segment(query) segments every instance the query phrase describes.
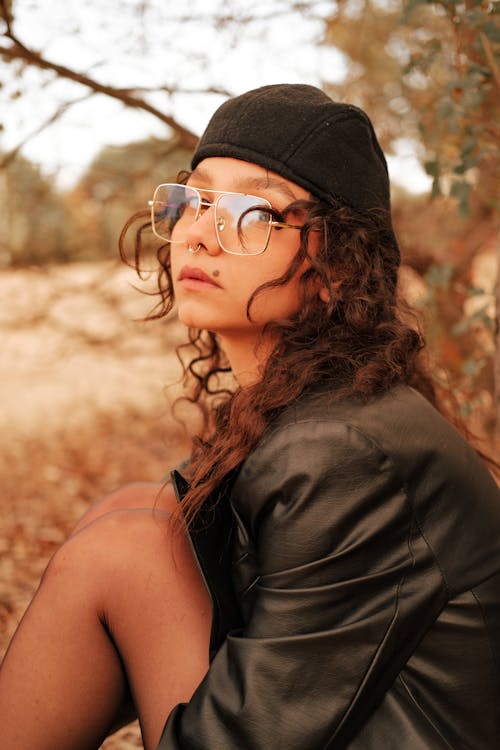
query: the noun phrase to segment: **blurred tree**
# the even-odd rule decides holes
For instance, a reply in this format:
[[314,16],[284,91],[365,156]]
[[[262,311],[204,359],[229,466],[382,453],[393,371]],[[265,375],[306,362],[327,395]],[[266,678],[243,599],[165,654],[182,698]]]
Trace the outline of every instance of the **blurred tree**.
[[[14,74],[5,77],[10,98],[23,97],[30,89],[30,72],[36,71],[41,85],[54,91],[54,82],[70,82],[78,85],[67,88],[63,100],[45,120],[41,113],[34,113],[36,123],[30,137],[54,122],[82,98],[79,88],[90,96],[100,95],[123,103],[127,107],[147,113],[168,127],[180,146],[192,149],[197,137],[171,113],[173,98],[179,94],[193,96],[212,94],[224,97],[232,93],[228,80],[233,72],[221,63],[221,56],[227,49],[238,45],[243,35],[246,42],[249,38],[264,39],[271,21],[278,19],[324,20],[324,2],[320,0],[297,1],[272,0],[249,7],[245,0],[214,0],[209,4],[194,0],[189,8],[155,0],[131,0],[121,5],[119,15],[114,5],[90,0],[84,5],[68,0],[44,21],[34,36],[29,16],[30,11],[40,11],[36,2],[29,4],[28,0],[0,0],[0,56]],[[66,54],[71,34],[77,39],[77,55]],[[125,75],[117,76],[120,64],[127,70]],[[36,44],[28,42],[35,36],[42,40]],[[14,77],[17,85],[11,86]]]
[[487,207],[499,207],[499,199],[494,187],[498,185],[500,158],[498,151],[500,132],[498,116],[500,108],[500,28],[497,21],[500,8],[492,2],[481,0],[456,1],[452,0],[364,0],[354,3],[349,0],[339,0],[335,14],[326,24],[325,43],[341,48],[351,61],[342,91],[349,99],[357,101],[374,115],[386,148],[402,137],[421,143],[420,155],[433,182],[433,196],[444,192],[456,197],[464,214],[469,207],[469,197],[474,186],[473,200]]
[[26,265],[34,263],[65,262],[72,258],[74,234],[71,214],[62,197],[54,187],[53,183],[42,175],[40,169],[18,154],[0,174],[0,204],[2,208],[0,215],[0,266]]
[[[463,411],[468,412],[485,382],[492,390],[491,381],[495,372],[496,424],[500,434],[500,303],[493,305],[491,290],[479,287],[474,275],[474,258],[480,253],[497,255],[496,267],[500,269],[500,246],[498,242],[498,219],[500,172],[499,129],[500,89],[500,29],[498,23],[499,5],[487,0],[358,0],[339,0],[334,13],[326,25],[324,42],[342,50],[351,61],[345,82],[335,92],[367,109],[377,123],[383,145],[389,150],[397,146],[399,139],[412,140],[418,146],[420,158],[433,181],[432,196],[446,195],[456,201],[461,219],[451,201],[442,202],[442,215],[451,214],[453,225],[442,247],[435,247],[441,232],[427,221],[414,229],[429,242],[418,259],[411,259],[426,276],[429,286],[427,305],[435,313],[428,319],[427,330],[442,361],[461,381],[460,397]],[[500,275],[497,270],[497,299],[500,300]],[[495,329],[497,338],[495,358],[493,340]],[[408,245],[415,245],[414,234]]]
[[[120,101],[125,105],[134,109],[139,109],[149,113],[172,129],[180,144],[192,148],[196,142],[196,138],[191,131],[180,124],[177,120],[155,106],[141,96],[140,91],[131,87],[123,88],[102,83],[96,78],[45,58],[40,52],[25,45],[14,31],[15,18],[12,0],[0,0],[0,18],[3,22],[3,37],[8,43],[0,46],[0,54],[6,62],[18,64],[18,75],[22,74],[24,68],[31,66],[44,71],[49,71],[59,78],[69,80],[86,87],[93,94],[98,93]],[[73,102],[67,101],[56,109],[46,122],[40,123],[34,131],[35,134],[59,118]],[[11,96],[15,98],[21,94],[20,89],[16,89]]]
[[128,216],[142,209],[147,209],[147,204],[157,184],[175,180],[179,171],[184,170],[189,166],[191,150],[180,146],[175,138],[168,140],[149,138],[123,147],[109,146],[102,150],[73,189],[67,195],[67,201],[73,215],[74,223],[78,227],[80,248],[78,255],[85,258],[85,246],[87,250],[87,257],[115,257],[117,238]]

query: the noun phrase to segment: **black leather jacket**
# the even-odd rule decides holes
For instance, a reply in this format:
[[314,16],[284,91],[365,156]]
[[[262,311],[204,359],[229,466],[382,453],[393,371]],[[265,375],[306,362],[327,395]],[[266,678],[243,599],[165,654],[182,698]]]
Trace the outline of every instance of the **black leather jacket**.
[[[494,750],[500,747],[500,492],[476,454],[419,394],[403,386],[365,405],[332,403],[326,391],[307,396],[280,415],[235,476],[228,478],[224,500],[213,510],[208,503],[191,535],[198,559],[213,599],[212,660],[209,672],[189,703],[176,707],[167,722],[158,750],[445,750]],[[179,493],[186,489],[181,475],[173,473]]]

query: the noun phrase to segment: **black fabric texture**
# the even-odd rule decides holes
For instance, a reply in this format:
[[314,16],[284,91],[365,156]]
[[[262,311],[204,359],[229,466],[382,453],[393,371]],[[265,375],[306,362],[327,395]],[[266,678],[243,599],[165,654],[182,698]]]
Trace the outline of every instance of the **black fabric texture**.
[[[334,400],[326,388],[302,397],[277,418],[245,461],[225,498],[233,514],[225,514],[226,532],[213,522],[196,532],[196,547],[215,609],[232,599],[229,591],[221,598],[221,587],[232,588],[242,614],[239,627],[234,606],[214,614],[215,653],[209,671],[188,704],[176,706],[167,721],[157,750],[492,750],[500,746],[500,491],[476,454],[421,395],[403,385],[364,404]],[[220,565],[220,536],[232,539],[232,552],[224,572]],[[173,475],[180,496],[186,485]]]
[[280,84],[260,87],[228,100],[215,112],[199,142],[192,160],[193,170],[204,158],[216,156],[231,157],[255,163],[281,175],[310,191],[313,195],[327,202],[338,200],[360,210],[382,209],[390,213],[390,189],[386,161],[369,118],[362,110],[350,104],[335,102],[320,89],[305,84]]

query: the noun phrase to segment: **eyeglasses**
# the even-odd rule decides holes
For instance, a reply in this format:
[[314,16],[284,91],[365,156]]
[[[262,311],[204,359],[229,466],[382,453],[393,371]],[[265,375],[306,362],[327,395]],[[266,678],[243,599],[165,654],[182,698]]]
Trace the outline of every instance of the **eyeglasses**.
[[[203,194],[213,194],[218,195],[212,203],[201,196],[201,190],[190,186],[178,184],[161,184],[156,189],[150,202],[152,229],[156,236],[170,243],[185,243],[187,231],[200,216],[203,210],[213,207],[216,234],[219,245],[227,253],[238,255],[257,255],[264,252],[267,248],[272,227],[301,229],[300,226],[272,220],[276,213],[267,199],[247,194],[202,189]],[[175,239],[171,238],[175,228]]]

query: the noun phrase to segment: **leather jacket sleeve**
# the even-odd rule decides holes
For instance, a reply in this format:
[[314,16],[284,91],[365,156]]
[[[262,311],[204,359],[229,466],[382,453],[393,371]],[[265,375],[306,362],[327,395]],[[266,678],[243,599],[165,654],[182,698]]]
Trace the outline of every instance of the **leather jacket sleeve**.
[[345,748],[381,700],[421,638],[449,597],[439,568],[416,521],[403,472],[386,453],[358,429],[329,418],[285,424],[266,437],[245,462],[231,493],[232,503],[237,522],[237,543],[246,553],[236,562],[235,579],[245,616],[244,628],[230,632],[216,655],[205,678],[188,704],[177,706],[168,719],[158,750],[273,750],[319,750]]

